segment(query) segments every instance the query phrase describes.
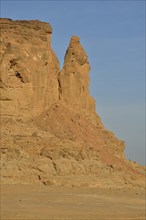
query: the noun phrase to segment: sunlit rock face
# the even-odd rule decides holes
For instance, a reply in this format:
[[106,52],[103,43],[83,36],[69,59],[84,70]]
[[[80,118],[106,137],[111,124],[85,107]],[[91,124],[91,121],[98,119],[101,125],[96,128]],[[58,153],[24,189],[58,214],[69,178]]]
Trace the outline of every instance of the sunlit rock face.
[[8,19],[0,19],[1,36],[0,43],[1,47],[0,54],[0,60],[1,64],[0,71],[0,90],[1,137],[1,157],[2,161],[1,166],[2,182],[7,183],[42,183],[51,177],[70,175],[100,175],[104,178],[110,174],[112,169],[115,174],[120,176],[120,183],[124,182],[125,175],[134,175],[141,176],[143,171],[141,167],[133,165],[125,159],[124,155],[125,143],[117,138],[113,133],[105,129],[104,126],[95,110],[95,100],[90,96],[89,89],[89,75],[90,67],[87,55],[80,42],[80,38],[75,36],[71,37],[69,45],[64,58],[64,64],[61,71],[58,60],[54,52],[51,47],[51,39],[52,29],[50,24],[36,20],[28,21],[15,21]]
[[52,30],[51,26],[47,23],[42,22],[34,20],[35,21],[14,21],[6,19],[0,19],[1,37],[1,74],[0,78],[1,86],[1,113],[7,115],[16,115],[14,116],[22,115],[28,117],[38,114],[46,109],[51,104],[57,101],[59,96],[58,91],[58,83],[59,63],[57,58],[51,47],[51,36]]
[[90,96],[88,88],[89,88],[89,75],[90,67],[89,63],[88,58],[83,48],[80,43],[80,38],[78,37],[73,36],[70,41],[69,46],[67,50],[65,55],[63,68],[60,75],[60,99],[70,106],[71,107],[78,112],[82,113],[83,111],[94,112],[95,112],[95,103],[92,97]]

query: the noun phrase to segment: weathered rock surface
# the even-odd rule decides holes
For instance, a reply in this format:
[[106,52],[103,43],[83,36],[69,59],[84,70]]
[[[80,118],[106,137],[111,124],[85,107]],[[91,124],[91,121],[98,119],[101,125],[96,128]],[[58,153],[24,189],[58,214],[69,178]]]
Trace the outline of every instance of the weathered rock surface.
[[[123,186],[123,184],[128,184],[140,186],[144,186],[144,176],[145,168],[135,163],[127,161],[124,155],[125,143],[120,140],[111,132],[105,129],[100,119],[95,110],[95,102],[89,93],[89,75],[90,67],[87,55],[80,43],[79,37],[72,36],[65,56],[63,68],[64,69],[60,70],[59,63],[57,58],[51,47],[51,37],[52,29],[50,25],[44,22],[36,21],[13,21],[9,19],[0,19],[1,36],[0,43],[1,47],[0,58],[1,66],[0,77],[1,107],[0,111],[1,115],[1,174],[3,183],[43,183],[47,185],[79,185],[79,176],[86,177],[81,184],[86,186],[107,185],[107,177],[109,185],[113,183],[118,186]],[[71,177],[76,176],[76,180]]]
[[1,61],[1,74],[0,78],[1,86],[1,114],[8,115],[28,117],[31,117],[40,113],[49,107],[49,105],[57,101],[59,96],[58,91],[58,83],[59,63],[57,58],[51,47],[51,36],[52,30],[50,25],[46,23],[37,21],[13,21],[5,19],[1,19],[0,23],[1,35],[1,55],[0,53]]
[[72,36],[70,43],[65,56],[63,68],[60,75],[59,79],[60,83],[60,97],[61,101],[63,101],[75,111],[81,113],[85,111],[89,112],[91,114],[95,112],[95,103],[92,97],[90,96],[88,88],[89,86],[89,75],[90,67],[89,63],[88,58],[82,46],[81,46],[79,37]]

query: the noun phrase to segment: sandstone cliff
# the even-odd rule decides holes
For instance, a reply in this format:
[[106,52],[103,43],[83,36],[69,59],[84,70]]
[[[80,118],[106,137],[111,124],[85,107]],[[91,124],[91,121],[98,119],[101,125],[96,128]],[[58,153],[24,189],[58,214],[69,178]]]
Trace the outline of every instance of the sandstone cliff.
[[50,105],[58,100],[59,93],[58,92],[58,83],[59,63],[57,58],[51,47],[51,36],[52,30],[49,24],[36,21],[13,21],[5,19],[1,19],[1,56],[1,74],[0,78],[1,86],[1,113],[7,115],[13,115],[18,116],[31,117],[40,113],[49,107]]
[[[1,48],[0,55],[1,69],[0,73],[1,111],[1,145],[2,161],[1,165],[2,173],[2,180],[4,183],[11,182],[26,182],[56,184],[65,184],[65,179],[72,175],[81,175],[85,177],[89,175],[96,176],[98,180],[103,178],[107,175],[110,179],[111,183],[123,184],[125,180],[125,174],[130,184],[137,184],[136,179],[143,181],[143,175],[144,169],[137,164],[133,164],[126,160],[124,154],[125,143],[118,139],[113,133],[105,129],[100,119],[95,110],[95,102],[89,93],[89,75],[90,67],[87,55],[80,43],[79,37],[72,36],[68,48],[65,55],[63,68],[60,70],[59,62],[54,52],[51,47],[51,38],[52,28],[48,23],[37,21],[13,21],[9,19],[0,19],[1,37],[0,42]],[[91,179],[88,179],[87,184],[91,185]],[[56,179],[64,175],[63,179]],[[93,186],[97,184],[95,179]],[[119,175],[119,180],[115,177]]]

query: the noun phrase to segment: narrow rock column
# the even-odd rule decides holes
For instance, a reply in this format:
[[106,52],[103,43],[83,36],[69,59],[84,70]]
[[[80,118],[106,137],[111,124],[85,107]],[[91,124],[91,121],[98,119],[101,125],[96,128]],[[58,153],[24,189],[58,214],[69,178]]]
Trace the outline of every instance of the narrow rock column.
[[68,105],[72,109],[77,112],[82,113],[85,111],[91,112],[95,112],[95,103],[92,97],[90,96],[88,86],[89,88],[89,75],[90,67],[87,55],[80,43],[80,38],[76,36],[72,36],[67,50],[65,55],[63,68],[61,72],[59,80],[60,84],[60,97],[61,101]]

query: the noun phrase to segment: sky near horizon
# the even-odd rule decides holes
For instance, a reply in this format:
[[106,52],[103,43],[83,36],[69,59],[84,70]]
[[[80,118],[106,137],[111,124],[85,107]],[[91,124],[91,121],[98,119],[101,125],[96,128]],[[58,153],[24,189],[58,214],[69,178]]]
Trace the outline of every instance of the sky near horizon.
[[21,0],[17,1],[9,0],[1,0],[1,9],[0,13],[1,17],[10,18],[16,20],[32,20],[36,19],[50,23],[53,29],[52,40],[52,46],[59,60],[62,68],[65,53],[72,35],[80,36],[81,43],[88,55],[91,68],[90,75],[90,92],[96,101],[96,106],[97,112],[101,118],[106,128],[114,132],[118,137],[126,142],[126,148],[125,153],[127,158],[145,165],[145,24],[145,0],[114,1],[110,0],[98,1],[76,1],[78,0],[70,1],[28,0]]

